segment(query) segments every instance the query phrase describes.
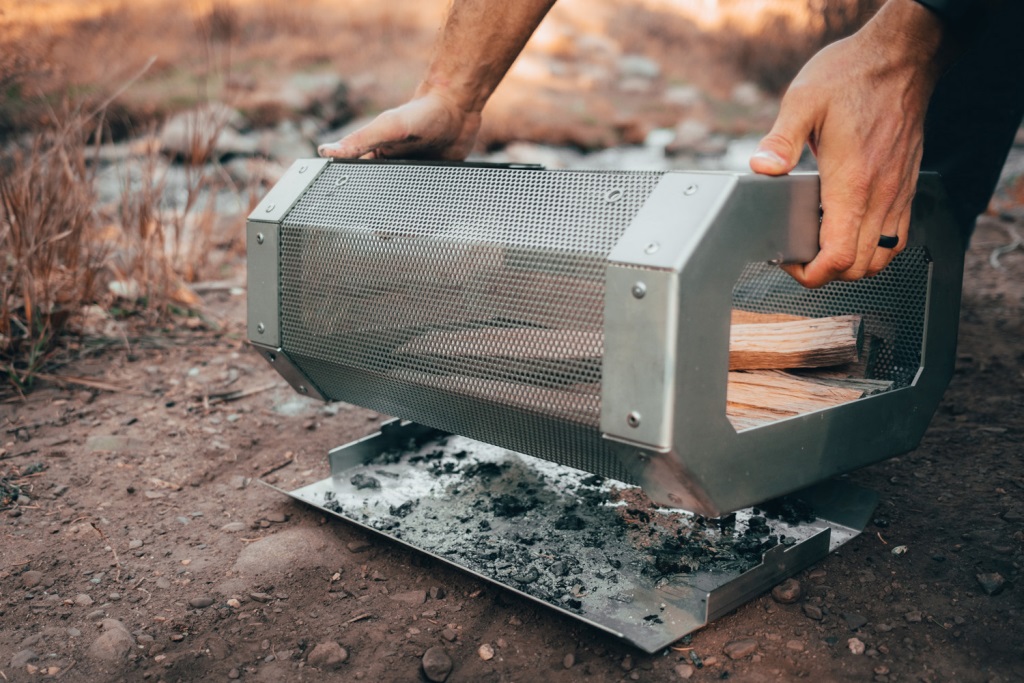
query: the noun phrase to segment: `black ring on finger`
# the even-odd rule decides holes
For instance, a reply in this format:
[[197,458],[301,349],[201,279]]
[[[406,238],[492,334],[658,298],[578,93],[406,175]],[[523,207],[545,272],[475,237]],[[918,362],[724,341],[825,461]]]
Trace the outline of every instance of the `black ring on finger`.
[[889,249],[895,248],[899,243],[899,235],[890,236],[884,235],[880,235],[878,242],[878,247]]

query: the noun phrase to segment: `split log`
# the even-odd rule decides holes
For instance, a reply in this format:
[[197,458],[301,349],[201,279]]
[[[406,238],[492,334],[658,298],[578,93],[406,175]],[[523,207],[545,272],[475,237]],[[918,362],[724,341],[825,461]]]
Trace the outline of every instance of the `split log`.
[[810,317],[780,313],[763,313],[738,309],[732,309],[731,314],[731,325],[772,323],[781,322],[789,322],[812,319]]
[[[858,362],[862,339],[862,322],[860,316],[839,316],[830,318],[802,319],[732,325],[729,370],[782,369],[832,366]],[[489,327],[462,331],[435,331],[413,338],[396,350],[401,355],[453,358],[484,358],[522,360],[565,360],[600,359],[603,353],[603,332],[599,330],[579,330]]]
[[814,319],[769,323],[732,325],[729,370],[785,369],[835,366],[859,361],[863,336],[863,324],[860,316],[850,315]]
[[735,428],[744,429],[831,407],[861,398],[865,394],[862,390],[850,387],[826,385],[778,371],[730,372],[728,376],[726,415]]

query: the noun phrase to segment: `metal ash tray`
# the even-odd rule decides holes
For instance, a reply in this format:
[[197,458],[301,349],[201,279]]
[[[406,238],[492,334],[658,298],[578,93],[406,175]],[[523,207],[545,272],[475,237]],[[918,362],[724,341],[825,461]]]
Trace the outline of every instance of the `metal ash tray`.
[[680,510],[657,507],[637,487],[415,424],[394,420],[382,426],[381,432],[330,451],[331,477],[286,494],[615,635],[651,654],[773,587],[779,581],[811,565],[862,531],[875,506],[875,493],[836,480],[718,519],[708,519]]

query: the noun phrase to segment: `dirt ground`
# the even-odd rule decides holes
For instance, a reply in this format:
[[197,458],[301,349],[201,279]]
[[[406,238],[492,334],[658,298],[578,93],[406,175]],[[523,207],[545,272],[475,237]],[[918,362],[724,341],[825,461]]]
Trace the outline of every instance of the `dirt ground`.
[[[67,681],[314,680],[422,681],[421,658],[428,647],[441,646],[454,663],[448,681],[702,680],[937,681],[1024,681],[1024,458],[1024,344],[1024,251],[1005,254],[998,270],[988,263],[992,248],[1008,243],[1007,219],[985,218],[968,255],[957,371],[937,415],[918,450],[853,474],[852,480],[881,492],[874,524],[862,535],[798,577],[804,597],[789,605],[764,595],[693,635],[687,648],[646,656],[594,630],[384,540],[379,540],[255,483],[259,477],[288,489],[327,476],[326,450],[369,433],[385,418],[356,407],[313,403],[294,394],[244,342],[244,294],[221,288],[204,295],[213,323],[165,330],[87,355],[63,372],[121,388],[117,391],[51,386],[0,402],[0,473],[23,487],[23,498],[0,516],[0,678],[14,682],[46,675]],[[727,642],[753,638],[754,650],[735,660],[724,652]],[[851,653],[850,637],[865,644],[864,654]],[[487,661],[477,651],[485,643],[495,652]],[[692,669],[691,650],[702,660],[702,669]]]

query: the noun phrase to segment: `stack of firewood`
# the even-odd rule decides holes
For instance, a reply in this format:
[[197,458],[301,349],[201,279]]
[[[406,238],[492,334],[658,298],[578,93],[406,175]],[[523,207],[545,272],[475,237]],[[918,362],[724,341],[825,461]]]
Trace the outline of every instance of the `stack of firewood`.
[[[726,414],[733,426],[739,431],[847,402],[891,389],[892,382],[865,378],[872,343],[865,341],[861,316],[851,315],[816,318],[733,310],[732,314]],[[459,393],[550,413],[569,411],[561,416],[592,423],[600,414],[600,385],[592,381],[603,355],[603,335],[598,331],[511,327],[486,327],[459,331],[436,331],[415,337],[395,350],[410,365],[400,372],[407,380],[427,383]],[[543,382],[548,374],[568,379],[561,387]],[[444,370],[446,374],[429,374],[415,370],[416,366]],[[593,397],[589,400],[566,401],[566,390],[578,397]]]

